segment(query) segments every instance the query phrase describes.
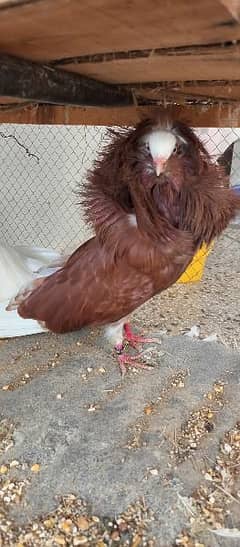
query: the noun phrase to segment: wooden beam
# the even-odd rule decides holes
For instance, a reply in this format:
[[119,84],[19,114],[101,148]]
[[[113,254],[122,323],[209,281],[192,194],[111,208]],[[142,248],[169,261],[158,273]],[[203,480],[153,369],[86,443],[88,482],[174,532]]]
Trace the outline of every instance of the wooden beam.
[[[64,69],[102,81],[106,81],[112,84],[128,84],[133,86],[137,83],[146,83],[154,81],[164,81],[209,80],[218,80],[222,79],[229,80],[239,79],[240,65],[240,60],[239,41],[236,44],[205,46],[182,48],[174,48],[171,50],[148,50],[132,52],[117,52],[116,58],[109,53],[106,57],[94,56],[90,62],[82,62],[84,58],[78,58],[78,62],[68,64],[64,64]],[[97,58],[97,62],[93,62],[94,58]],[[135,53],[135,57],[131,57]]]
[[50,65],[60,67],[73,65],[75,68],[79,65],[109,63],[116,61],[133,61],[137,59],[148,59],[152,57],[170,57],[193,56],[201,54],[208,55],[218,52],[222,53],[228,49],[232,55],[235,51],[239,51],[238,48],[240,40],[235,41],[214,43],[206,44],[182,46],[165,48],[156,48],[107,52],[102,53],[100,52],[94,54],[77,56],[70,58],[54,59],[56,60],[51,61]]
[[61,104],[84,106],[124,106],[132,104],[132,95],[130,91],[124,90],[119,90],[117,86],[97,81],[91,78],[70,72],[66,72],[49,66],[28,61],[5,55],[0,55],[0,95],[5,96],[37,101],[42,103]]
[[[58,58],[71,57],[102,52],[153,48],[160,47],[164,48],[200,44],[211,44],[240,39],[240,27],[232,16],[228,8],[217,0],[210,0],[192,1],[188,0],[164,1],[148,0],[148,6],[145,0],[123,0],[119,2],[111,0],[7,0],[2,5],[0,20],[0,33],[1,51],[38,61],[48,61]],[[224,0],[229,4],[235,0]]]
[[[132,125],[139,121],[142,117],[152,113],[161,111],[159,107],[133,107],[111,108],[85,108],[47,105],[39,105],[25,106],[20,105],[4,110],[0,109],[0,123],[33,124],[68,125],[100,125],[104,126],[119,125]],[[209,105],[205,106],[195,105],[185,105],[174,106],[167,109],[173,119],[180,120],[185,122],[194,127],[240,127],[240,103],[236,105]]]
[[175,82],[171,81],[159,82],[151,82],[143,84],[126,85],[133,92],[138,104],[143,105],[148,104],[141,101],[145,98],[151,103],[161,104],[165,105],[170,103],[175,104],[190,104],[190,102],[204,105],[209,102],[210,105],[223,103],[227,104],[236,103],[236,106],[240,101],[240,80],[209,80],[201,81],[181,81]]

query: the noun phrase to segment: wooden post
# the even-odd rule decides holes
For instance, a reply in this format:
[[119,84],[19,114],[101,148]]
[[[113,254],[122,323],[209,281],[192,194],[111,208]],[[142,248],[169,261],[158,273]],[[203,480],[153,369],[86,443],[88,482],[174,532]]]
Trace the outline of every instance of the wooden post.
[[[126,126],[135,125],[142,117],[160,111],[159,107],[146,106],[142,107],[103,108],[97,107],[86,108],[80,107],[46,105],[26,105],[20,103],[17,105],[3,105],[0,109],[0,123],[32,124],[63,125],[90,125],[109,126],[113,125]],[[173,119],[182,121],[193,127],[240,127],[240,105],[236,104],[231,105],[224,104],[220,105],[182,105],[166,108]]]
[[108,84],[77,74],[52,67],[13,57],[6,55],[0,55],[0,96],[7,96],[36,101],[42,103],[85,106],[127,106],[133,103],[131,92],[127,90],[120,90],[117,85]]

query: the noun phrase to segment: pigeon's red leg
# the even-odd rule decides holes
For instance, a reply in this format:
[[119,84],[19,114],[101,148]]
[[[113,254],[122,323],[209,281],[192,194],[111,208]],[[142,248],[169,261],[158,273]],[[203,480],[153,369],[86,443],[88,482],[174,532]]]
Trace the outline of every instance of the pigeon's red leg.
[[141,361],[142,354],[141,353],[134,356],[124,353],[123,354],[124,348],[124,344],[122,343],[123,344],[118,344],[114,347],[118,355],[118,361],[122,377],[126,374],[127,368],[127,367],[131,367],[145,369],[151,369],[153,365],[147,365],[146,363],[142,362]]
[[156,343],[160,344],[161,342],[160,340],[156,338],[152,338],[144,337],[143,336],[134,334],[129,323],[125,323],[124,326],[124,341],[125,341],[134,348],[137,349],[139,344],[152,343]]
[[114,342],[114,346],[115,350],[118,355],[118,361],[120,369],[122,376],[126,375],[127,367],[131,367],[145,369],[149,369],[153,367],[147,364],[142,361],[142,356],[144,359],[144,354],[139,353],[133,356],[128,354],[124,352],[125,344],[127,342],[135,348],[137,347],[137,343],[154,342],[159,343],[159,340],[150,338],[143,338],[140,336],[135,336],[131,331],[129,324],[124,320],[108,325],[106,330],[106,334],[108,338]]

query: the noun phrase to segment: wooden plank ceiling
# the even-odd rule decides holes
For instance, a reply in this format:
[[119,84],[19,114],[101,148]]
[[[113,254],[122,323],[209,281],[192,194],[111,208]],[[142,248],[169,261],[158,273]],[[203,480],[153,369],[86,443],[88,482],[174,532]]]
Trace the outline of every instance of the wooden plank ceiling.
[[[186,0],[54,0],[0,0],[0,109],[5,112],[25,101],[37,104],[45,103],[63,105],[78,105],[84,107],[128,107],[139,105],[230,105],[240,102],[240,0],[202,0],[198,2]],[[12,62],[11,56],[19,58]]]

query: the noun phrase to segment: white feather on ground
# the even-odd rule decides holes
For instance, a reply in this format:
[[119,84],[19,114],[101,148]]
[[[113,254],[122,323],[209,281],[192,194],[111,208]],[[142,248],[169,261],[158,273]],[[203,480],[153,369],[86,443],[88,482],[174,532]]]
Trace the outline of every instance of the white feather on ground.
[[21,290],[30,285],[33,280],[39,277],[45,277],[51,274],[62,266],[66,258],[56,251],[32,246],[17,246],[11,248],[1,243],[0,246],[0,338],[8,338],[28,335],[45,332],[45,330],[38,322],[33,320],[23,319],[18,315],[17,310],[5,311],[10,300],[16,296]]

